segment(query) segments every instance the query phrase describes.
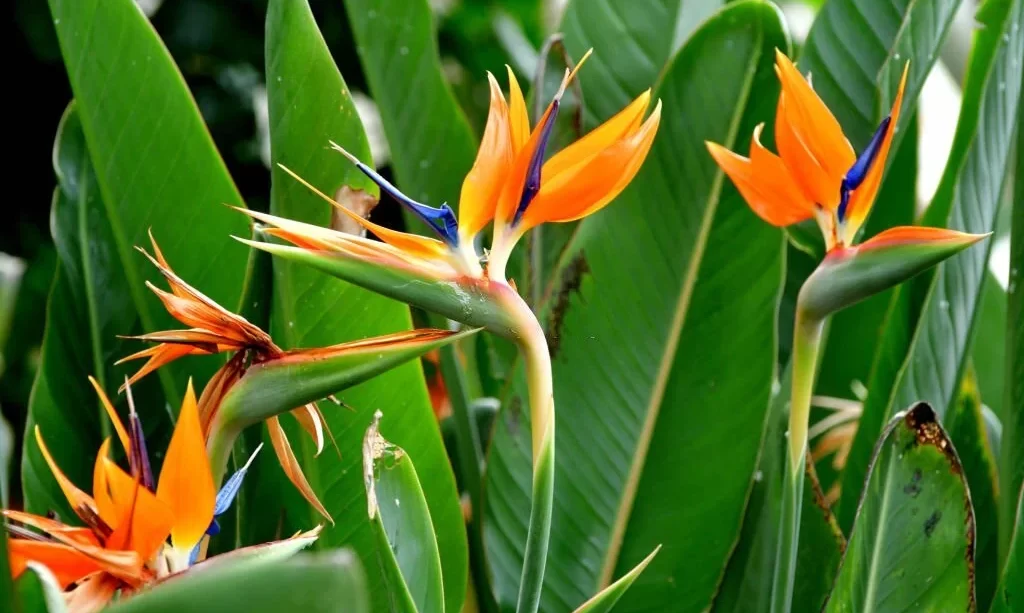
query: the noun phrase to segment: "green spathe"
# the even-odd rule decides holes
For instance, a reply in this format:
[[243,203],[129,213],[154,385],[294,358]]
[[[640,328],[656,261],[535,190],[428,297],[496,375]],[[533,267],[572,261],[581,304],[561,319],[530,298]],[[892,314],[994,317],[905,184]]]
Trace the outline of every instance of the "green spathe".
[[833,249],[803,285],[799,300],[802,309],[809,317],[820,319],[897,285],[938,264],[988,236],[984,234],[979,235],[941,231],[941,238],[922,231],[920,238],[887,240],[885,233],[856,247]]

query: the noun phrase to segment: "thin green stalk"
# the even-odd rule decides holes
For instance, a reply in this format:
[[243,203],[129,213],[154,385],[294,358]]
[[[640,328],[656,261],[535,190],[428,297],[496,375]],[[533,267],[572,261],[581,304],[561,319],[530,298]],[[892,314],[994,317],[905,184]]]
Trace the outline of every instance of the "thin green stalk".
[[789,459],[785,477],[773,582],[772,613],[790,613],[792,606],[798,547],[808,438],[808,421],[824,321],[820,319],[809,316],[798,298],[795,321],[792,360],[792,381],[788,438]]
[[510,292],[504,304],[516,324],[515,337],[524,359],[529,390],[533,459],[533,481],[530,519],[516,611],[520,613],[534,613],[538,610],[546,565],[551,525],[554,488],[555,432],[553,388],[550,355],[544,332],[530,308],[516,293]]

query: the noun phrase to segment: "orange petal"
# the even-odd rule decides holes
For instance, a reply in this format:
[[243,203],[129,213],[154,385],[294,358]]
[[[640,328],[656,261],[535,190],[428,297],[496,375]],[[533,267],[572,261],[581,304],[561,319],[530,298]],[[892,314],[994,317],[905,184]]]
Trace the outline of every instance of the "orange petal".
[[632,136],[640,127],[650,102],[651,92],[649,88],[614,116],[575,142],[553,156],[544,164],[542,172],[544,182],[555,181],[560,173],[577,167],[581,164],[596,157],[603,151]]
[[760,135],[763,128],[762,124],[755,128],[751,144],[750,158],[742,157],[714,143],[706,143],[711,155],[733,183],[755,213],[770,224],[781,227],[790,225],[812,217],[814,213],[814,205],[800,190],[783,161],[763,147],[760,142]]
[[154,258],[140,248],[139,250],[155,265],[168,282],[172,289],[172,294],[164,293],[147,281],[147,285],[161,298],[171,315],[190,326],[203,329],[250,346],[263,347],[272,345],[271,339],[265,332],[242,317],[228,311],[204,294],[188,284],[174,273],[167,264],[153,240],[154,249],[158,252],[159,258]]
[[[555,96],[535,126],[533,131],[522,147],[517,147],[515,155],[506,177],[505,183],[499,197],[494,219],[506,224],[511,223],[519,204],[533,157],[542,143],[545,126],[555,109],[555,103],[560,101],[565,90],[589,56],[591,51],[588,51],[573,70],[567,72]],[[513,107],[515,97],[513,92]],[[525,105],[522,112],[525,113]]]
[[309,484],[293,452],[290,444],[277,416],[266,420],[271,442],[285,475],[313,507],[333,524],[333,519],[323,506]]
[[76,534],[68,530],[47,530],[43,527],[51,520],[5,510],[4,514],[14,520],[43,529],[61,543],[68,546],[95,561],[106,571],[135,585],[145,581],[153,574],[143,567],[143,561],[136,551],[109,550],[92,543],[87,543]]
[[171,529],[171,542],[177,550],[189,550],[202,538],[213,517],[216,494],[199,417],[195,394],[190,380],[174,432],[170,441],[160,474],[157,489],[157,498],[170,508],[173,518]]
[[810,84],[782,51],[776,50],[776,71],[782,84],[782,93],[786,100],[787,120],[793,130],[828,176],[841,179],[853,164],[856,158],[853,148],[842,132],[841,126],[824,103],[813,90]]
[[963,244],[969,244],[979,241],[989,234],[972,234],[949,229],[921,226],[900,226],[886,230],[856,246],[858,251],[903,244],[915,244],[926,245],[930,243]]
[[[389,229],[369,221],[340,205],[331,198],[286,167],[279,165],[282,169],[318,196],[355,221],[386,243],[404,252],[414,256],[430,260],[435,259],[447,260],[448,254],[448,247],[443,242],[431,238]],[[263,221],[284,227],[280,222],[280,218],[253,212],[247,212],[252,216]]]
[[894,132],[898,123],[909,66],[909,62],[906,62],[900,83],[890,114],[891,119],[879,152],[861,185],[851,194],[843,229],[843,240],[846,245],[850,245],[867,216],[878,193],[885,169],[887,156],[891,145]]
[[65,598],[68,610],[77,613],[94,613],[100,611],[110,602],[118,588],[122,585],[118,579],[105,572],[98,572],[84,579],[82,583],[66,594]]
[[89,380],[99,397],[104,408],[114,427],[125,452],[130,455],[130,440],[127,432],[116,411],[112,405],[108,397],[99,384],[92,376],[89,376]]
[[639,170],[646,158],[660,123],[661,107],[660,100],[651,115],[636,132],[589,157],[580,156],[581,161],[574,166],[548,175],[542,184],[539,192],[522,217],[521,228],[525,230],[545,222],[564,222],[581,218],[598,210],[613,200],[629,183]]
[[93,546],[101,545],[95,534],[91,529],[66,525],[58,521],[28,513],[12,510],[3,510],[2,514],[10,520],[36,528],[56,538],[60,538],[64,541]]
[[316,403],[311,403],[290,412],[296,419],[302,427],[313,439],[317,447],[316,457],[322,452],[324,445],[324,435],[325,425],[322,416]]
[[512,149],[514,154],[519,152],[526,143],[530,135],[529,119],[523,94],[511,67],[506,65],[509,79],[509,124]]
[[498,198],[513,157],[513,150],[509,122],[509,110],[499,86],[493,75],[488,72],[491,99],[488,119],[473,167],[463,181],[459,203],[459,235],[470,241],[493,217]]
[[168,506],[108,458],[102,457],[101,462],[105,481],[110,493],[111,502],[116,510],[117,520],[111,525],[116,527],[106,543],[108,549],[118,549],[135,551],[144,560],[149,560],[167,539],[171,529],[173,517]]
[[52,473],[65,495],[72,508],[81,519],[88,523],[91,517],[97,514],[95,501],[91,497],[74,485],[62,471],[53,459],[42,437],[40,429],[36,424],[35,429],[35,437],[39,448]]
[[99,450],[94,464],[93,483],[93,494],[100,517],[110,528],[117,528],[121,513],[114,500],[108,480],[108,473],[105,461],[109,456],[110,438],[104,440]]
[[119,364],[129,361],[146,357],[150,358],[146,363],[118,389],[122,391],[142,378],[163,366],[179,358],[188,355],[209,353],[193,346],[181,344],[161,344],[125,357],[119,360],[115,364]]
[[97,562],[68,545],[56,542],[30,540],[18,538],[8,540],[8,553],[13,577],[17,579],[31,561],[46,566],[54,575],[62,589],[66,589],[68,585],[102,568]]
[[839,202],[842,176],[829,175],[816,159],[790,123],[785,94],[780,94],[776,115],[775,130],[775,139],[779,154],[787,167],[807,198],[830,211],[835,211]]
[[198,401],[197,406],[201,428],[205,439],[208,435],[210,425],[225,395],[241,377],[244,372],[245,353],[240,352],[217,371],[206,385]]

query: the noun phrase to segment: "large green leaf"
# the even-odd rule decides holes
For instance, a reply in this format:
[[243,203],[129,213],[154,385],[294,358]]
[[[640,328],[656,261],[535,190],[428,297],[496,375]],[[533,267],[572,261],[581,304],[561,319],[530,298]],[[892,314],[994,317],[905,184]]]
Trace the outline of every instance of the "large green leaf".
[[[241,198],[216,150],[179,71],[157,35],[133,0],[51,1],[49,5],[75,99],[80,135],[70,158],[56,163],[69,168],[56,203],[54,233],[64,252],[48,315],[48,345],[31,400],[29,429],[40,424],[58,462],[80,486],[87,482],[90,461],[105,428],[86,375],[95,375],[109,391],[120,381],[107,366],[120,348],[113,336],[170,327],[172,321],[143,282],[155,272],[134,247],[147,244],[146,232],[151,229],[177,273],[221,304],[237,305],[242,290],[248,258],[246,250],[228,237],[245,231],[245,221],[222,204],[242,205]],[[68,510],[31,437],[27,435],[23,470],[28,508],[40,512],[55,508],[70,521]],[[139,400],[140,413],[149,433],[159,433],[180,404],[185,382],[184,373],[176,365],[160,373],[164,399],[146,392]],[[215,360],[203,360],[189,368],[199,385],[215,366]],[[160,435],[150,444],[161,449]]]
[[[1010,35],[1010,30],[1023,19],[1024,5],[1020,0],[988,0],[976,17],[985,27],[977,30],[953,150],[940,187],[922,223],[929,225],[941,225],[965,232],[984,233],[992,231],[1009,162],[1024,61],[1024,38]],[[877,385],[874,376],[843,478],[844,499],[840,507],[840,522],[851,516],[856,494],[863,483],[870,448],[882,424],[898,409],[922,400],[930,403],[941,418],[955,401],[967,359],[991,242],[986,240],[942,264],[930,275],[915,329],[907,330],[905,321],[894,320],[892,334],[897,338],[910,331],[906,356],[895,375],[880,371],[876,362],[875,375],[882,381],[892,381],[892,386]],[[909,288],[898,291],[893,308],[909,308],[900,303]]]
[[[58,465],[78,485],[91,492],[93,458],[104,437],[112,434],[111,426],[87,377],[93,375],[126,414],[125,396],[114,397],[113,392],[119,383],[112,363],[135,349],[116,336],[139,332],[139,316],[120,260],[110,221],[99,190],[82,129],[77,104],[71,104],[62,119],[54,147],[53,161],[58,183],[51,210],[51,228],[59,262],[47,308],[47,322],[40,365],[31,393],[21,471],[27,509],[41,514],[53,509],[68,523],[77,519],[36,445],[34,429],[38,427]],[[133,388],[151,449],[163,449],[170,431],[170,420],[154,377]]]
[[929,405],[921,403],[897,415],[886,428],[876,446],[865,492],[861,498],[853,530],[825,610],[829,612],[897,611],[918,610],[975,611],[974,564],[975,521],[970,496],[961,465],[952,444]]
[[978,312],[977,330],[972,341],[971,360],[975,366],[982,403],[998,415],[1002,417],[1005,399],[1007,310],[1007,291],[1003,288],[990,270],[985,273]]
[[379,432],[379,425],[382,414],[379,410],[365,436],[362,457],[369,518],[376,538],[378,561],[383,570],[385,581],[393,611],[412,613],[441,613],[445,612],[441,565],[430,516],[413,460],[403,449],[384,439]]
[[[154,30],[133,0],[51,0],[50,6],[89,152],[123,269],[145,329],[152,330],[172,324],[157,298],[143,287],[143,279],[156,277],[146,261],[133,248],[147,244],[146,232],[151,228],[165,255],[180,276],[222,305],[237,306],[246,277],[248,250],[228,237],[246,231],[246,220],[223,204],[242,205],[242,198],[235,187],[177,67]],[[184,394],[179,389],[174,401]]]
[[[430,403],[421,366],[413,361],[338,395],[354,412],[325,404],[326,419],[341,451],[341,460],[331,450],[314,459],[314,448],[304,435],[292,436],[293,444],[301,441],[307,478],[337,523],[320,537],[319,546],[350,545],[362,559],[367,570],[375,610],[385,606],[387,595],[381,588],[373,530],[367,518],[360,457],[350,450],[358,449],[374,410],[380,408],[389,414],[383,434],[416,458],[438,543],[446,583],[446,609],[458,612],[464,599],[467,570],[466,536],[453,476]],[[272,159],[291,168],[328,194],[371,189],[367,180],[341,156],[326,149],[328,139],[336,141],[363,159],[369,159],[367,142],[345,84],[332,61],[306,3],[276,0],[270,3],[267,25],[267,67]],[[273,336],[289,348],[318,346],[412,328],[409,307],[311,269],[274,259]],[[329,207],[280,170],[274,170],[270,208],[274,214],[309,223],[329,226],[333,215]],[[305,523],[317,521],[311,508],[306,505]]]
[[[1019,491],[1015,501],[1011,506],[1016,506],[1014,523],[1011,527],[1009,542],[1006,559],[990,613],[1010,613],[1017,610],[1015,607],[1024,596],[1024,550],[1024,486]],[[1014,500],[1013,496],[1007,496],[1010,500]]]
[[[781,283],[782,234],[760,222],[718,170],[705,149],[706,138],[743,149],[755,125],[770,116],[778,86],[772,67],[774,49],[788,46],[778,14],[769,4],[739,1],[706,22],[674,59],[656,93],[664,105],[660,131],[642,171],[617,201],[584,222],[564,254],[553,294],[542,314],[552,352],[557,423],[555,501],[543,610],[570,610],[616,578],[624,575],[661,543],[663,548],[617,606],[624,612],[671,601],[679,611],[706,609],[738,532],[769,401],[775,356],[774,308]],[[503,607],[515,602],[529,513],[530,435],[521,368],[496,423],[488,463],[485,531],[496,593]],[[691,84],[712,72],[722,76],[697,89]],[[700,530],[678,530],[679,525],[700,525]],[[736,368],[736,356],[743,356],[743,368]],[[714,489],[714,497],[694,495]]]
[[301,554],[286,560],[263,561],[259,559],[228,562],[203,570],[196,569],[168,580],[164,583],[106,609],[111,613],[178,613],[182,611],[217,611],[223,613],[276,613],[282,611],[300,611],[304,613],[334,613],[340,609],[353,613],[367,613],[371,610],[364,573],[356,557],[349,550],[315,554]]
[[[730,559],[714,602],[714,613],[761,613],[770,609],[773,598],[774,571],[779,540],[779,525],[786,468],[788,412],[791,384],[791,376],[788,366],[772,403],[752,489],[738,543]],[[814,475],[809,472],[805,475],[793,600],[795,611],[819,611],[828,594],[846,542],[830,512]]]
[[[1008,290],[1005,379],[1006,383],[1001,442],[999,472],[1001,498],[999,511],[1000,561],[1006,558],[1015,516],[1018,512],[1013,505],[1011,492],[1021,489],[1024,482],[1024,399],[1024,279],[1024,223],[1024,130],[1019,127],[1024,124],[1024,105],[1019,104],[1014,195],[1012,218],[1010,257],[1011,264]],[[1024,547],[1024,537],[1018,537],[1018,548]]]
[[374,99],[378,106],[391,153],[392,166],[399,186],[410,197],[436,206],[444,202],[457,209],[462,179],[471,167],[475,156],[475,138],[442,73],[431,8],[426,0],[344,0],[362,65]]
[[978,611],[988,611],[999,575],[998,557],[997,482],[996,462],[986,428],[976,375],[969,371],[963,380],[957,401],[946,417],[949,435],[963,467],[963,473],[967,481],[976,522],[974,563]]
[[[888,113],[906,62],[910,60],[910,72],[905,92],[904,108],[912,108],[929,73],[960,4],[960,0],[886,0],[880,3],[872,0],[837,0],[824,3],[815,20],[799,57],[799,66],[804,74],[810,73],[815,89],[836,117],[854,148],[859,152],[866,146],[879,123]],[[900,143],[902,135],[898,130],[893,145]],[[913,113],[904,115],[908,120]]]
[[583,92],[585,125],[592,127],[614,115],[642,92],[652,86],[666,67],[668,60],[698,26],[725,3],[721,0],[607,0],[597,3],[590,0],[572,0],[565,8],[559,30],[564,36],[564,44],[572,57],[578,59],[589,49],[594,48],[594,56],[587,63],[586,73],[579,78]]

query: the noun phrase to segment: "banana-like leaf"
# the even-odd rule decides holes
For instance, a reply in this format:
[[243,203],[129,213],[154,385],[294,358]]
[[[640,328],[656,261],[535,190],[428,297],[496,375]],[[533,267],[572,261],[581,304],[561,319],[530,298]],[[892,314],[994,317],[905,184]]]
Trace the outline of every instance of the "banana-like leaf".
[[867,483],[844,557],[824,611],[831,613],[862,611],[896,611],[917,610],[976,611],[974,576],[975,520],[970,495],[962,466],[952,443],[928,403],[919,403],[896,416],[886,428],[876,446]]
[[[408,362],[337,395],[354,412],[320,403],[342,457],[330,449],[314,459],[315,448],[296,427],[290,441],[303,445],[297,451],[312,487],[337,523],[326,529],[317,544],[323,547],[351,546],[366,568],[373,610],[386,608],[388,594],[383,590],[372,527],[367,518],[358,450],[374,409],[380,408],[388,413],[387,436],[414,456],[421,473],[430,477],[422,482],[447,582],[445,594],[447,609],[458,612],[463,604],[467,571],[466,533],[451,467],[438,430],[420,364],[411,358],[457,339],[453,337],[411,345],[390,356],[367,350],[360,359],[368,367],[380,355],[392,365]],[[272,159],[275,165],[272,180],[271,213],[319,226],[331,227],[339,215],[276,165],[280,162],[348,207],[370,204],[378,193],[376,187],[341,155],[329,149],[330,139],[367,161],[370,149],[350,95],[305,1],[275,0],[269,3],[266,50]],[[275,256],[271,333],[284,347],[317,347],[411,329],[412,323],[409,307],[300,264],[293,264]],[[440,116],[417,116],[425,88],[417,88],[418,103],[408,104],[407,92],[412,82],[403,80],[401,88],[390,90],[423,126],[445,126]],[[308,504],[289,505],[295,529],[320,520]],[[277,378],[288,388],[287,366],[272,374],[273,367],[258,375]],[[446,142],[442,152],[457,142],[456,137],[435,135],[429,139],[432,148],[439,142]],[[327,379],[334,376],[326,366],[309,365]],[[376,7],[382,27],[388,16],[382,7]],[[379,36],[398,33],[374,27]],[[398,45],[389,47],[396,60]],[[420,61],[419,50],[408,60]],[[392,155],[401,159],[392,142]]]
[[[1001,200],[1000,193],[1008,170],[1024,65],[1024,37],[1010,35],[1013,26],[1024,21],[1024,3],[1019,0],[987,0],[976,17],[985,27],[976,30],[960,116],[951,156],[937,194],[921,223],[967,232],[983,233],[992,232]],[[941,419],[955,401],[969,352],[972,333],[992,240],[939,265],[929,279],[914,329],[907,330],[905,320],[895,320],[884,337],[910,338],[906,356],[896,358],[901,365],[893,381],[891,372],[879,370],[900,353],[887,354],[874,368],[880,384],[892,380],[892,386],[877,385],[873,379],[843,478],[844,496],[839,509],[840,525],[849,525],[866,470],[870,448],[882,425],[900,407],[907,407],[918,401],[929,401]],[[895,295],[894,302],[909,298],[906,287]],[[912,308],[897,303],[893,309]]]
[[[475,139],[442,71],[431,7],[426,0],[346,0],[345,4],[363,69],[379,111],[391,154],[391,163],[399,186],[411,198],[436,206],[446,201],[456,211],[463,178],[472,165],[476,152]],[[418,220],[412,228],[424,228]]]
[[588,62],[585,75],[581,75],[580,82],[583,92],[585,126],[595,126],[615,114],[656,81],[670,59],[702,22],[712,15],[725,3],[721,0],[611,0],[596,10],[593,2],[586,0],[571,0],[566,6],[558,31],[564,35],[564,43],[572,58],[577,60],[589,49],[593,48],[595,54]]
[[[572,610],[639,563],[660,543],[664,547],[617,605],[618,612],[661,606],[670,601],[678,612],[707,608],[738,532],[768,408],[775,357],[774,309],[782,279],[782,235],[757,219],[715,167],[704,146],[706,138],[736,146],[773,113],[778,83],[772,68],[774,49],[789,47],[778,13],[770,4],[737,1],[706,22],[675,57],[655,91],[665,108],[659,135],[640,174],[616,201],[585,221],[564,254],[551,295],[542,314],[552,352],[557,428],[553,527],[541,610]],[[496,594],[502,607],[514,607],[526,541],[531,477],[530,433],[523,372],[519,368],[497,420],[488,459],[484,526]],[[636,41],[608,41],[601,54],[612,54]],[[707,462],[709,450],[727,447],[731,451]],[[720,494],[712,497],[690,495],[711,488]],[[696,531],[678,531],[682,524],[702,526]]]
[[56,579],[48,568],[31,561],[28,566],[15,583],[13,596],[16,600],[15,607],[10,610],[19,613],[66,613],[68,609],[65,603],[63,591]]
[[[227,237],[246,231],[246,220],[223,204],[243,205],[242,199],[217,151],[189,90],[161,39],[134,0],[50,0],[49,5],[102,199],[113,235],[119,261],[109,263],[122,268],[145,330],[167,329],[174,322],[143,284],[152,268],[133,248],[149,243],[146,234],[151,229],[178,274],[219,304],[238,305],[249,260],[249,251]],[[178,408],[185,380],[183,376],[166,402]],[[193,364],[188,373],[201,382]],[[212,374],[216,361],[209,362],[207,374]]]
[[[1019,512],[1013,505],[1011,492],[1021,489],[1024,484],[1024,390],[1024,264],[1024,203],[1024,130],[1019,127],[1024,124],[1024,105],[1018,105],[1018,113],[1016,181],[1014,188],[1014,202],[1012,216],[1010,259],[1011,264],[1008,291],[1006,347],[1006,385],[1000,450],[999,481],[1001,496],[999,513],[1000,561],[1006,559],[1015,515]],[[1024,537],[1019,537],[1017,547],[1024,547]],[[1022,562],[1018,560],[1019,569]]]
[[[30,398],[26,433],[39,425],[57,462],[73,482],[89,491],[92,480],[92,460],[104,437],[112,435],[112,428],[87,377],[94,376],[109,393],[120,383],[112,363],[132,351],[117,335],[140,332],[139,311],[132,298],[130,283],[121,264],[112,220],[99,189],[82,126],[78,103],[71,103],[62,118],[54,146],[53,160],[58,182],[51,208],[51,229],[58,257],[58,265],[46,311],[46,324],[40,364]],[[40,514],[52,510],[70,522],[76,517],[38,449],[34,436],[25,437],[20,475],[27,509]],[[151,446],[164,449],[171,431],[170,416],[164,408],[164,397],[175,397],[162,394],[156,377],[133,387],[134,397]],[[126,398],[110,394],[123,415],[127,414]]]
[[[1024,550],[1024,486],[1019,491],[1014,504],[1016,505],[1015,520],[1010,535],[1006,559],[990,612],[995,613],[1011,613],[1017,610],[1017,605],[1024,596]],[[1010,500],[1014,500],[1013,496],[1007,496]]]
[[988,435],[976,376],[972,368],[964,377],[958,399],[946,418],[948,433],[963,467],[963,471],[968,484],[976,521],[975,551],[974,560],[977,602],[979,611],[988,611],[999,575],[998,548],[997,473],[995,455]]
[[204,569],[197,567],[188,572],[168,578],[163,583],[106,609],[111,613],[174,613],[205,610],[227,613],[274,613],[286,610],[307,613],[332,613],[341,609],[353,613],[367,613],[371,610],[364,572],[357,558],[348,549],[316,554],[300,554],[286,560],[268,561],[257,559],[220,564]]
[[[904,95],[905,108],[912,108],[933,65],[962,0],[933,0],[926,2],[909,2],[905,0],[886,0],[880,3],[866,3],[855,0],[839,0],[825,3],[816,17],[803,47],[798,64],[802,73],[811,75],[814,88],[836,117],[855,150],[862,151],[890,107],[906,62],[910,60],[910,71]],[[904,131],[898,129],[892,145],[897,148]]]
[[441,613],[445,611],[441,563],[430,515],[412,458],[401,448],[384,439],[379,430],[382,411],[377,411],[364,439],[362,451],[363,471],[367,505],[367,513],[375,538],[378,562],[382,569],[392,611],[408,613]]

